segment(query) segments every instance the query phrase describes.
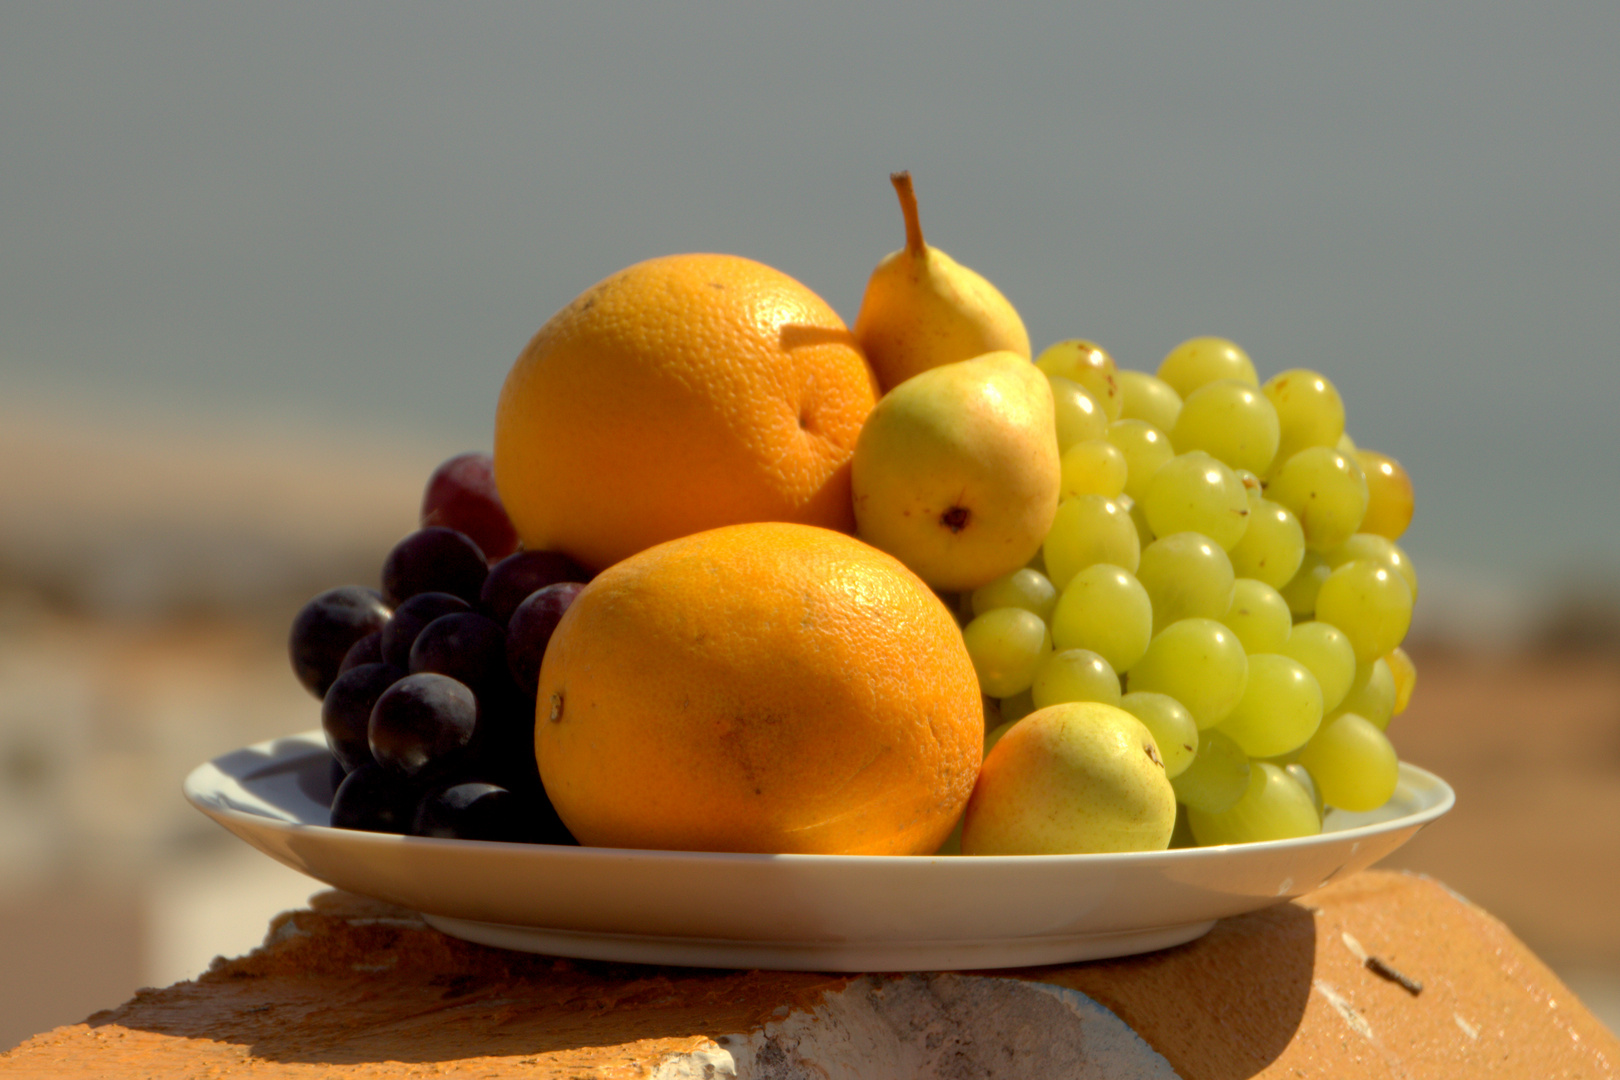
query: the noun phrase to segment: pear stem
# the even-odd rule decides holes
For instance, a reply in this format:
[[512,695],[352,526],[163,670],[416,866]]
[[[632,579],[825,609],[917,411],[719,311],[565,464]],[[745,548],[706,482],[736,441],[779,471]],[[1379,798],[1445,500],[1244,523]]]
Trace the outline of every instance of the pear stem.
[[909,171],[900,171],[890,175],[891,182],[898,194],[905,223],[906,235],[906,250],[913,258],[922,258],[927,250],[920,224],[917,201]]

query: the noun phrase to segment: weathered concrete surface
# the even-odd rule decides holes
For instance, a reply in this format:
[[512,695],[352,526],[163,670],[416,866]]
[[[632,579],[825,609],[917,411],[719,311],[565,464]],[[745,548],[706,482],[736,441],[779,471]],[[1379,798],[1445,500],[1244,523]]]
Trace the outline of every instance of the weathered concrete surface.
[[[1501,923],[1427,878],[1370,870],[1297,901],[1222,922],[1203,940],[1158,953],[1112,961],[961,976],[896,978],[661,968],[555,960],[474,946],[437,934],[412,914],[340,893],[320,894],[308,909],[278,917],[265,947],[240,960],[220,961],[199,980],[142,992],[120,1007],[30,1039],[0,1059],[0,1075],[51,1077],[471,1077],[908,1075],[905,1068],[941,1069],[941,1039],[974,1044],[949,1057],[949,1076],[1000,1076],[1043,1046],[1087,1063],[1087,1043],[1007,979],[1076,991],[1108,1008],[1146,1042],[1137,1062],[1116,1040],[1112,1063],[1147,1069],[1159,1056],[1185,1080],[1236,1080],[1249,1077],[1608,1077],[1620,1066],[1620,1044]],[[839,1026],[866,1041],[872,1072],[850,1072],[838,1060]],[[1068,995],[1071,1012],[1098,1021],[1085,997]]]

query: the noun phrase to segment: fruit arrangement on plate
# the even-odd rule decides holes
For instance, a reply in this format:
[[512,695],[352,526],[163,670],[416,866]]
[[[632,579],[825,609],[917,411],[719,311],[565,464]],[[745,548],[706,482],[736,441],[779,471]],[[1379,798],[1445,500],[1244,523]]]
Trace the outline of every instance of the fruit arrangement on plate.
[[853,329],[800,282],[746,258],[697,253],[640,262],[593,286],[546,322],[512,367],[498,402],[492,450],[449,459],[428,480],[419,529],[385,555],[379,588],[344,586],[316,596],[296,617],[289,644],[296,675],[317,697],[337,776],[333,826],[432,837],[686,851],[967,856],[1138,851],[1311,836],[1333,811],[1374,811],[1395,793],[1398,761],[1384,731],[1411,695],[1416,670],[1402,648],[1418,583],[1398,540],[1413,516],[1412,482],[1397,461],[1351,442],[1339,393],[1320,372],[1288,369],[1265,380],[1234,342],[1200,337],[1174,347],[1153,374],[1120,369],[1102,347],[1075,338],[1034,353],[1018,312],[988,281],[925,243],[909,174],[895,174],[907,242],[874,269]]

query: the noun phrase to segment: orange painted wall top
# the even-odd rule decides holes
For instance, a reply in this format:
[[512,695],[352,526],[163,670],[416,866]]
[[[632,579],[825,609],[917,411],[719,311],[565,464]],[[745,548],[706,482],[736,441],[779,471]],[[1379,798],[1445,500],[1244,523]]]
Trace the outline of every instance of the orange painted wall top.
[[[747,1075],[771,1054],[791,1053],[836,1075],[836,1059],[852,1028],[876,1016],[898,1045],[880,1050],[914,1066],[928,1054],[882,1017],[923,1000],[958,1055],[1002,1053],[1018,1075],[1051,1075],[1042,1054],[1090,1053],[1157,1075],[1209,1080],[1261,1077],[1611,1077],[1620,1071],[1620,1044],[1502,924],[1429,878],[1370,870],[1290,903],[1221,922],[1206,936],[1185,946],[1121,960],[958,976],[860,976],[695,970],[559,960],[484,948],[440,935],[410,913],[340,893],[320,894],[308,909],[277,918],[265,947],[245,958],[220,962],[197,981],[139,993],[124,1005],[29,1040],[0,1058],[0,1075],[105,1078],[208,1075],[384,1078],[521,1074],[528,1077],[622,1076]],[[1029,1027],[1042,1008],[1088,1023],[1086,1040],[1069,1039],[1062,1024]],[[1103,1031],[1104,1006],[1143,1040]],[[1028,993],[1030,983],[1087,995]]]

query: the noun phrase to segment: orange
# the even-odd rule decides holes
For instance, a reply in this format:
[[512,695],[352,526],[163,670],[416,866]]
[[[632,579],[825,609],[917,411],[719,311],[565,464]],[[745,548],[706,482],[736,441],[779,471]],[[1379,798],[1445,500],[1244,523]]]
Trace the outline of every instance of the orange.
[[876,398],[875,378],[847,327],[830,307],[803,284],[765,265],[733,255],[689,254],[653,259],[627,268],[594,286],[549,320],[516,361],[502,389],[496,417],[494,460],[498,492],[526,547],[562,551],[597,570],[653,544],[720,525],[763,520],[795,521],[853,532],[848,465],[858,433]]
[[788,522],[727,526],[657,545],[608,568],[580,592],[548,643],[538,683],[536,752],[546,789],[565,825],[586,845],[705,851],[871,854],[931,854],[946,839],[973,789],[982,755],[984,716],[976,676],[955,622],[938,597],[898,560],[842,533]]

